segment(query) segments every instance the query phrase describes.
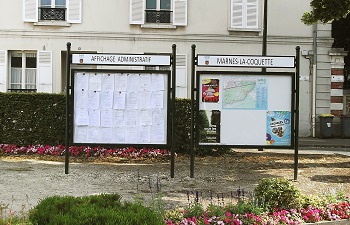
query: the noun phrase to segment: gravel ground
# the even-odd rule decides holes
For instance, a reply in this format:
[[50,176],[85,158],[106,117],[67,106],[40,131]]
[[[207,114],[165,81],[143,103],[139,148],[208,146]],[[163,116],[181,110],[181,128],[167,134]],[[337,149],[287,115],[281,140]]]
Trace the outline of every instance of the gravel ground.
[[[82,196],[103,193],[119,193],[123,200],[131,201],[137,196],[144,198],[145,202],[149,202],[159,188],[167,207],[165,208],[184,207],[194,200],[195,195],[198,191],[200,199],[204,204],[210,201],[210,192],[213,197],[213,202],[222,203],[222,195],[225,202],[232,200],[231,193],[235,193],[239,189],[244,189],[247,196],[252,191],[262,178],[273,177],[284,177],[293,181],[294,175],[294,155],[286,152],[282,154],[271,151],[258,152],[253,150],[247,151],[236,150],[233,154],[217,157],[199,157],[195,159],[195,178],[190,178],[190,161],[188,157],[178,157],[175,161],[175,178],[170,178],[170,162],[166,160],[158,161],[119,161],[115,159],[103,160],[98,159],[81,162],[71,162],[69,166],[69,174],[64,173],[65,166],[62,158],[49,158],[7,157],[0,157],[0,168],[1,172],[0,181],[0,206],[8,204],[8,208],[19,214],[27,211],[36,205],[42,199],[49,196],[60,195]],[[328,154],[308,154],[299,156],[298,180],[293,182],[304,194],[318,194],[335,189],[341,190],[350,195],[350,157],[342,155]]]

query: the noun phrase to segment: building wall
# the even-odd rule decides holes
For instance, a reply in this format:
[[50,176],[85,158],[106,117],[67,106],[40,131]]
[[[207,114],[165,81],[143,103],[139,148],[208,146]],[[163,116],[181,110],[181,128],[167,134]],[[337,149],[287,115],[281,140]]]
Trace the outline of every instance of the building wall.
[[[246,31],[230,29],[230,0],[217,1],[207,0],[188,0],[187,26],[180,26],[169,28],[147,27],[133,24],[129,24],[129,16],[130,2],[126,0],[110,0],[96,1],[82,1],[82,23],[57,23],[46,22],[44,26],[42,23],[22,22],[23,0],[13,0],[10,4],[0,0],[1,9],[0,20],[5,22],[0,24],[0,50],[10,51],[15,50],[21,50],[52,51],[52,92],[59,93],[63,91],[65,87],[63,54],[66,50],[66,43],[71,42],[73,51],[89,51],[101,53],[171,53],[171,44],[177,44],[177,54],[186,56],[187,88],[187,97],[190,97],[191,45],[196,43],[196,53],[203,54],[261,55],[262,50],[263,1],[259,0],[259,16],[258,29],[251,31]],[[295,55],[295,46],[300,46],[301,50],[313,51],[313,26],[305,26],[300,20],[302,14],[310,9],[308,1],[300,0],[268,0],[268,22],[267,55]],[[331,25],[318,25],[317,48],[318,57],[317,68],[317,93],[316,97],[317,113],[330,112],[330,59],[328,54],[333,42],[331,38]],[[301,57],[300,68],[300,136],[309,136],[311,132],[311,109],[312,95],[310,61],[307,57]]]

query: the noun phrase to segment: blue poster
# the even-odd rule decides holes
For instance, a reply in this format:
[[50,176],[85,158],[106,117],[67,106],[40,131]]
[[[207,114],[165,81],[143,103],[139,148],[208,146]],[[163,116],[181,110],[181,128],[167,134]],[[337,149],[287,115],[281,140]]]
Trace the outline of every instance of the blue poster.
[[288,111],[268,111],[267,114],[267,122],[266,126],[267,130],[266,135],[266,144],[268,145],[283,146],[287,146],[291,145],[291,113]]

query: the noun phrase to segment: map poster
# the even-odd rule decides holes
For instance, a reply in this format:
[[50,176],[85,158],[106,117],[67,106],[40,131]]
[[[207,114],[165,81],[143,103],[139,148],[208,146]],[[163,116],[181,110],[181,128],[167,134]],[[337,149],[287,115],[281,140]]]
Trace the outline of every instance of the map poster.
[[291,143],[291,113],[288,111],[268,111],[267,114],[267,124],[266,141],[267,145],[276,145],[281,146],[290,145]]
[[258,77],[236,76],[229,76],[223,80],[223,108],[227,109],[242,110],[266,110],[268,103],[268,88],[267,79]]
[[202,79],[202,102],[218,102],[219,100],[219,79],[209,79],[205,78],[207,79]]
[[200,110],[199,113],[198,123],[199,131],[199,143],[220,143],[220,115],[220,111],[218,110]]

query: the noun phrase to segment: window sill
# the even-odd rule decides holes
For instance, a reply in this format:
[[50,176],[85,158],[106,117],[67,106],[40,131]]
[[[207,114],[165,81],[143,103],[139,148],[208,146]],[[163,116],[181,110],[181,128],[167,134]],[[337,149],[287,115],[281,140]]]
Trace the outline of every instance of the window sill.
[[142,23],[141,28],[152,29],[176,29],[176,26],[169,24],[162,24],[150,23],[148,24],[143,24]]
[[65,21],[57,21],[53,20],[49,20],[47,21],[43,21],[35,22],[34,25],[37,26],[54,26],[69,27],[71,26],[71,24]]
[[258,36],[261,31],[261,29],[255,28],[257,29],[249,28],[228,28],[229,33],[230,35],[234,35],[251,36]]

